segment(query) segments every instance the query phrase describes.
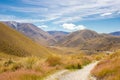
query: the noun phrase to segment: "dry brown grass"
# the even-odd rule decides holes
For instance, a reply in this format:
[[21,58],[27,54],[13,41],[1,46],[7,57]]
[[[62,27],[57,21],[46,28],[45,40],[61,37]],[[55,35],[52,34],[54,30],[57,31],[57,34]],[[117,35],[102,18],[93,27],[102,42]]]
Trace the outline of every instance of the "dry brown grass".
[[120,80],[120,51],[117,52],[111,55],[106,59],[105,59],[98,64],[92,72],[92,74],[96,77],[101,80]]
[[80,54],[76,54],[64,55],[59,55],[53,54],[55,55],[50,56],[47,58],[42,59],[38,57],[29,57],[14,59],[6,59],[6,60],[4,59],[0,61],[0,79],[5,80],[36,80],[40,79],[40,80],[44,77],[58,70],[65,69],[73,69],[71,70],[75,69],[79,69],[93,61],[94,61],[93,55],[89,56],[91,55]]
[[14,72],[6,72],[1,74],[0,76],[0,80],[36,80],[41,79],[42,74],[39,72],[38,72],[31,70],[18,70]]
[[28,56],[32,55],[41,56],[41,57],[46,56],[50,54],[52,53],[48,50],[48,49],[44,47],[39,45],[31,40],[25,36],[14,30],[5,25],[6,24],[0,23],[0,54],[1,52],[4,53],[11,55],[22,56]]

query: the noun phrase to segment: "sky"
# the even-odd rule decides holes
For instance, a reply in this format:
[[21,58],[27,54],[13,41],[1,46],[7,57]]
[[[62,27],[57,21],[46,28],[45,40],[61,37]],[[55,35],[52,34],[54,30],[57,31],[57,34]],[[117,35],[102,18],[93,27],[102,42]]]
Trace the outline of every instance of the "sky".
[[0,0],[0,21],[15,21],[25,23],[32,23],[36,25],[36,26],[45,30],[48,31],[52,30],[63,31],[74,32],[72,31],[88,29],[94,30],[100,33],[107,33],[116,31],[120,31],[120,0]]

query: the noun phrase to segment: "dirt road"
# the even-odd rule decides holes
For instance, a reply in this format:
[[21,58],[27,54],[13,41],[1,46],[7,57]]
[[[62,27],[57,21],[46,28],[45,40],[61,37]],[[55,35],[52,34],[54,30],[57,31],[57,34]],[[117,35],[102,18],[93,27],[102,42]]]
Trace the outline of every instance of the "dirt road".
[[90,71],[96,66],[98,62],[93,62],[95,63],[92,63],[86,66],[82,69],[78,70],[74,72],[69,72],[68,70],[64,70],[56,73],[46,78],[45,80],[97,80],[94,78],[90,77]]

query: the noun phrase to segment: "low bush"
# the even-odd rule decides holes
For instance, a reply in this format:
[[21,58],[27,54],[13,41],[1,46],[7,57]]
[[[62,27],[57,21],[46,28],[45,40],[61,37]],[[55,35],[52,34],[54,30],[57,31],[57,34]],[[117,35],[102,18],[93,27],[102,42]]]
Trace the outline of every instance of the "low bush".
[[79,64],[68,64],[66,67],[66,69],[81,69],[82,68],[81,64],[77,63]]
[[33,67],[37,62],[38,61],[40,60],[36,57],[25,57],[27,58],[23,58],[21,61],[21,63],[25,69],[32,69]]
[[62,62],[61,63],[61,58],[62,57],[58,56],[52,55],[54,56],[49,56],[46,61],[46,63],[47,61],[49,65],[52,66],[56,66],[61,64]]

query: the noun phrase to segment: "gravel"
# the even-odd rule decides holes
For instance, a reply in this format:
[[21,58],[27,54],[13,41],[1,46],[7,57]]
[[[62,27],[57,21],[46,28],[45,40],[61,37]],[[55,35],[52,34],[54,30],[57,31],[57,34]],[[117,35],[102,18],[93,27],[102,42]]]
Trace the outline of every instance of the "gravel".
[[82,69],[72,72],[71,72],[67,70],[63,70],[52,75],[46,78],[45,80],[97,80],[95,78],[91,77],[90,73],[92,69],[96,66],[98,62],[93,62],[95,63],[92,63],[86,66]]

